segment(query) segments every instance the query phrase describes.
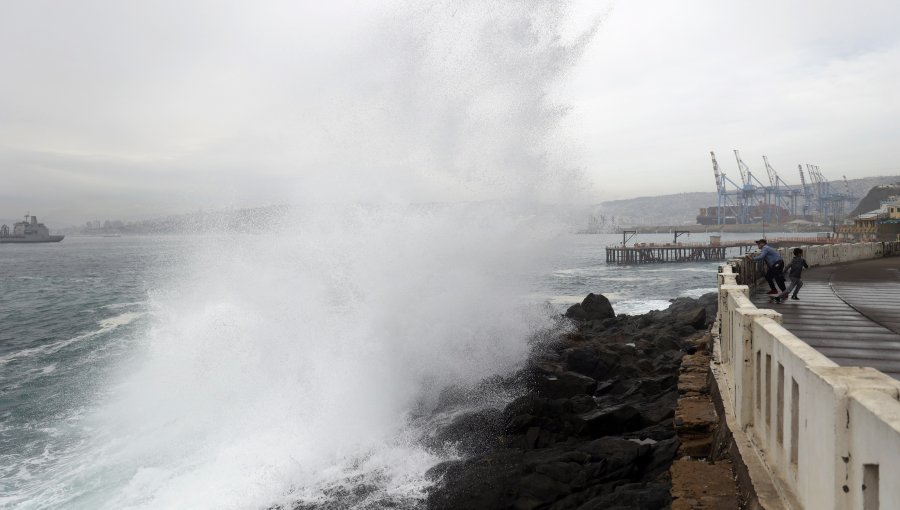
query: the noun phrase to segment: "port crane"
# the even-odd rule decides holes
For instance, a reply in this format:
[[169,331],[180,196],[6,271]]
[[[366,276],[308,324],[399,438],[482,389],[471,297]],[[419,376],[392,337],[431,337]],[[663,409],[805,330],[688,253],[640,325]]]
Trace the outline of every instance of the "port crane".
[[[804,185],[807,206],[810,210],[808,214],[812,215],[821,221],[835,223],[837,218],[845,216],[845,205],[856,199],[852,194],[845,176],[844,177],[845,192],[836,191],[821,171],[818,165],[806,164],[806,169],[810,182],[809,188]],[[800,166],[801,180],[803,177],[802,165]]]
[[[787,219],[782,217],[782,211],[787,211],[789,216],[797,216],[796,206],[798,197],[801,195],[801,191],[787,184],[778,174],[769,161],[767,156],[763,155],[764,163],[768,174],[770,185],[766,188],[766,212],[769,216],[769,223],[781,223]],[[773,205],[776,207],[769,207]]]
[[[736,222],[740,221],[739,219],[746,216],[742,203],[743,185],[744,179],[740,185],[729,178],[721,170],[716,158],[715,154],[712,150],[710,153],[717,187],[718,198],[717,209],[717,224],[721,225],[726,223],[726,217],[730,216],[734,217]],[[730,184],[731,190],[728,189]]]

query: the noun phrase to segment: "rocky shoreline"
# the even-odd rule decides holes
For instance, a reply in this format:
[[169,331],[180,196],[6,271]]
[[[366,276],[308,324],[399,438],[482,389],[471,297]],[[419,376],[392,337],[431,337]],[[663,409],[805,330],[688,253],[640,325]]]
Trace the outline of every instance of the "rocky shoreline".
[[616,315],[605,296],[589,294],[582,303],[571,307],[566,314],[575,324],[575,329],[537,347],[524,368],[511,379],[527,385],[528,391],[501,409],[487,409],[463,415],[436,433],[435,441],[453,442],[466,458],[442,463],[428,472],[437,482],[428,495],[427,507],[435,510],[486,509],[664,509],[671,505],[669,469],[680,447],[675,431],[675,410],[679,395],[677,385],[682,355],[692,353],[715,317],[716,294],[708,294],[698,299],[678,298],[667,309],[636,316]]

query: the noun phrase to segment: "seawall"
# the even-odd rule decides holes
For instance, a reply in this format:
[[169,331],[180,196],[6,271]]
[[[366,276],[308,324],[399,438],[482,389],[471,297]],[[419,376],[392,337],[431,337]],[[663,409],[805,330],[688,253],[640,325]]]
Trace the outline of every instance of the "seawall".
[[[894,483],[895,474],[900,472],[900,382],[874,369],[865,367],[840,367],[781,326],[781,315],[773,310],[758,309],[748,297],[761,276],[761,266],[745,259],[734,259],[721,266],[718,278],[718,315],[713,330],[714,350],[710,368],[722,420],[728,425],[729,447],[735,454],[736,471],[749,508],[861,509],[867,510],[900,508],[900,486]],[[859,243],[803,247],[805,259],[814,267],[900,254],[900,243]],[[784,256],[791,247],[781,249]]]

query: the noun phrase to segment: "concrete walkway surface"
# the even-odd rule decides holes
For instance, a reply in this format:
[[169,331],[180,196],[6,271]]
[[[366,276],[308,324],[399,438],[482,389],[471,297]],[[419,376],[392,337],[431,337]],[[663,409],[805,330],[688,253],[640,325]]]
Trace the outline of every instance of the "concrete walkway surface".
[[866,366],[873,367],[900,380],[900,257],[886,257],[871,260],[806,269],[803,273],[804,285],[799,293],[799,300],[787,299],[780,304],[770,303],[767,295],[768,287],[763,282],[751,297],[756,307],[773,309],[782,314],[784,327],[841,366]]

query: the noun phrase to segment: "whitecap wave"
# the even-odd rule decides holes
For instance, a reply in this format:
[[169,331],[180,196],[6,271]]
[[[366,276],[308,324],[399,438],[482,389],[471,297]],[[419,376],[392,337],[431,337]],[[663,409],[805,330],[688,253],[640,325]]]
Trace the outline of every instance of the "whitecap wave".
[[99,328],[94,330],[83,333],[70,338],[34,347],[27,348],[12,352],[0,357],[0,366],[15,360],[37,356],[42,356],[55,353],[73,344],[96,337],[109,332],[121,326],[129,324],[135,320],[145,315],[148,312],[128,312],[98,321]]
[[711,293],[718,292],[718,289],[715,287],[709,287],[705,288],[700,288],[688,289],[679,294],[684,297],[698,298],[706,294]]
[[617,315],[637,315],[656,310],[664,310],[672,303],[668,300],[660,299],[650,299],[648,300],[624,300],[613,303],[613,307]]

